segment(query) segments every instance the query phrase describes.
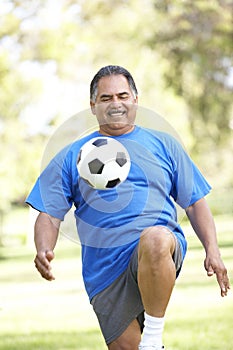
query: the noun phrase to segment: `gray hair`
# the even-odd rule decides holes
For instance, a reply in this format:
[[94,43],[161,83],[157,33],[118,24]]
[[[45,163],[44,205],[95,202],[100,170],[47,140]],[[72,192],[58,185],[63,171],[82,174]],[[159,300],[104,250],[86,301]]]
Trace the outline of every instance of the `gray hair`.
[[98,90],[98,83],[101,78],[106,76],[115,75],[123,75],[127,80],[129,84],[131,90],[135,98],[137,97],[138,93],[134,80],[131,74],[124,68],[120,66],[114,65],[109,65],[100,69],[96,74],[91,82],[90,87],[90,101],[95,102],[97,96]]

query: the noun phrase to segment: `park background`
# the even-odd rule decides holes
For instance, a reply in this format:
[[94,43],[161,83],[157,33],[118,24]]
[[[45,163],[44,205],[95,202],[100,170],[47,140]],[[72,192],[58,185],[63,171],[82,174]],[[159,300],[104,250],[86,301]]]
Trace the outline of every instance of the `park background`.
[[[233,3],[229,0],[192,1],[130,0],[78,0],[1,0],[0,5],[0,135],[1,139],[0,160],[0,350],[10,350],[49,349],[53,350],[80,349],[104,349],[104,344],[95,319],[85,294],[81,277],[80,246],[61,235],[56,252],[54,264],[55,281],[51,283],[42,280],[33,267],[34,254],[32,224],[32,216],[23,202],[41,170],[44,151],[52,135],[71,117],[89,108],[89,83],[96,71],[104,65],[113,64],[122,65],[130,71],[135,79],[139,92],[139,104],[163,117],[177,132],[189,153],[213,187],[213,191],[207,199],[215,217],[221,251],[231,279],[233,279],[233,239],[232,235],[233,219],[233,113],[232,100],[233,78],[232,55],[233,28],[232,23]],[[183,215],[181,220],[188,238],[189,249],[182,274],[177,283],[168,312],[165,333],[165,344],[169,350],[219,349],[232,350],[233,299],[231,291],[227,298],[221,299],[216,280],[207,278],[203,266],[204,252]]]

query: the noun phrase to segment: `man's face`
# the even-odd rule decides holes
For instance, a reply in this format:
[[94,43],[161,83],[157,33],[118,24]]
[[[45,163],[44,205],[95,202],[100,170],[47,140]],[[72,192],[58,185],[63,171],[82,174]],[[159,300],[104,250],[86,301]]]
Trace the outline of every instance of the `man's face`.
[[134,122],[136,117],[137,103],[138,101],[131,90],[127,80],[123,75],[111,75],[102,78],[99,80],[96,101],[94,102],[91,101],[91,108],[94,115],[96,115],[99,125],[101,134],[108,135],[117,136],[132,131],[134,127]]

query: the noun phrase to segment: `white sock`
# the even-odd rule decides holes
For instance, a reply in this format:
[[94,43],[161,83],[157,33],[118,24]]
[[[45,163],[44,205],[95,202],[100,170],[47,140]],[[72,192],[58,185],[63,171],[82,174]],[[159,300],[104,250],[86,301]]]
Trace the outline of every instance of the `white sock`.
[[159,348],[157,349],[162,349],[163,342],[162,341],[162,337],[164,326],[164,317],[158,318],[159,317],[155,317],[148,315],[145,311],[145,319],[144,324],[143,337],[141,343],[139,344],[145,346],[149,345],[153,345],[157,347]]

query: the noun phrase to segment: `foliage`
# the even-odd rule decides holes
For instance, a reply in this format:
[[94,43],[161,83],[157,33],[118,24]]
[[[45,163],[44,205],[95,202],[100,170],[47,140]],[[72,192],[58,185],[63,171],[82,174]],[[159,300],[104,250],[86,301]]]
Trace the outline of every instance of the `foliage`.
[[[58,0],[5,0],[0,3],[0,85],[0,133],[1,137],[0,164],[0,180],[1,192],[0,210],[6,210],[12,202],[22,202],[40,171],[40,162],[45,140],[61,121],[62,103],[67,107],[76,100],[75,108],[85,108],[89,105],[88,86],[94,72],[105,64],[119,64],[127,67],[132,71],[142,96],[139,102],[152,106],[159,113],[167,114],[182,131],[182,135],[192,136],[192,142],[186,142],[192,145],[198,156],[203,152],[204,162],[212,154],[210,172],[223,165],[219,159],[223,159],[227,165],[232,146],[229,136],[231,132],[230,124],[231,114],[230,88],[232,83],[229,79],[231,63],[231,2],[226,0],[208,2],[204,1],[187,1],[119,0],[115,1],[99,0]],[[184,102],[188,105],[190,133],[187,132]],[[59,94],[53,93],[56,86],[63,86]],[[41,112],[44,116],[38,115],[37,105],[43,105]],[[71,90],[66,88],[71,84],[74,98],[69,97]],[[229,187],[231,180],[226,175],[224,179]],[[42,103],[44,95],[50,96]],[[30,128],[34,125],[33,134]],[[40,123],[44,119],[44,124]]]
[[189,108],[190,129],[193,136],[193,146],[199,152],[204,148],[209,151],[213,146],[219,146],[226,143],[226,138],[232,135],[230,126],[232,106],[232,92],[233,88],[232,75],[232,38],[233,34],[232,21],[232,14],[233,6],[232,2],[226,0],[220,1],[216,0],[212,1],[168,1],[154,1],[154,12],[156,20],[160,25],[154,25],[148,43],[152,48],[160,50],[161,54],[167,62],[164,72],[164,76],[167,87],[171,87],[176,93],[184,98]]

